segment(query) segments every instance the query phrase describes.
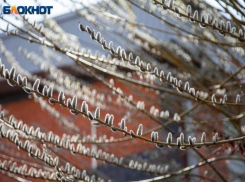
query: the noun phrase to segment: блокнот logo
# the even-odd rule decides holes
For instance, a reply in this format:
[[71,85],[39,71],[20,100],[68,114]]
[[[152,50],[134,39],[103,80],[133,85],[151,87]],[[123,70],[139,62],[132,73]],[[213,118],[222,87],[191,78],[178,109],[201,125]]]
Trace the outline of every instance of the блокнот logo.
[[16,6],[18,7],[14,6],[3,6],[2,13],[5,14],[14,14],[12,13],[19,14],[50,14],[51,12],[51,8],[52,10],[53,6]]

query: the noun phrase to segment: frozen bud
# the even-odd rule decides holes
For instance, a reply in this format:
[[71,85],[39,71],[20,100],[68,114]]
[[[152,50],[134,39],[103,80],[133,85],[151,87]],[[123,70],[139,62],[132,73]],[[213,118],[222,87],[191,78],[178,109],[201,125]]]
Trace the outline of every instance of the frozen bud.
[[15,74],[16,70],[15,67],[12,67],[10,71],[10,79],[14,79],[15,78]]
[[206,133],[204,132],[202,133],[201,142],[204,143],[205,143],[206,139]]
[[105,119],[105,123],[108,124],[109,124],[109,120],[110,116],[109,114],[106,114]]
[[67,100],[67,105],[70,109],[72,107],[71,100],[69,97]]
[[[225,24],[224,20],[222,20],[219,25],[219,28],[222,30],[226,29],[225,28]],[[223,34],[223,32],[219,31],[220,34]]]
[[215,144],[218,140],[218,133],[216,133],[213,137],[213,143]]
[[112,126],[111,125],[111,129],[114,133],[115,132],[117,131],[116,127]]
[[101,124],[100,123],[96,121],[92,121],[91,124],[95,126],[101,126]]
[[4,111],[1,111],[0,118],[3,119],[5,115],[4,116]]
[[230,33],[231,31],[231,24],[228,20],[226,23],[226,31]]
[[167,75],[166,80],[169,81],[170,81],[170,77],[172,77],[172,75],[170,71]]
[[191,145],[193,145],[192,141],[192,137],[190,135],[188,138],[189,145],[193,146]]
[[181,145],[180,150],[186,150],[186,146],[182,146]]
[[9,79],[8,78],[7,82],[11,87],[15,86],[15,82],[13,80]]
[[194,136],[192,139],[192,144],[194,145],[196,142],[196,138]]
[[29,129],[28,133],[29,135],[33,135],[34,127],[32,125]]
[[40,157],[40,149],[36,149],[35,153],[35,157]]
[[95,37],[95,30],[92,30],[90,34],[90,38],[93,40],[97,39]]
[[109,49],[113,49],[113,42],[111,40],[108,45],[109,47]]
[[239,31],[239,37],[242,38],[244,34],[243,30],[241,28]]
[[179,80],[177,86],[180,88],[182,84],[182,80]]
[[68,163],[66,163],[65,168],[65,172],[70,172],[70,164]]
[[200,92],[198,90],[196,93],[196,98],[199,98],[200,96]]
[[177,112],[176,114],[175,112],[173,120],[177,122],[181,121],[180,120],[180,118]]
[[174,10],[178,15],[179,11],[178,6],[177,8],[175,5]]
[[95,175],[92,175],[90,181],[92,182],[96,182],[96,180],[95,177],[96,179]]
[[107,49],[106,42],[102,36],[101,40],[101,44],[103,49],[106,50]]
[[212,23],[212,17],[209,13],[207,16],[207,23],[211,25]]
[[226,93],[223,97],[223,101],[222,104],[226,104],[224,103],[227,101],[227,97]]
[[82,31],[86,31],[86,30],[82,24],[80,22],[78,26],[81,32]]
[[97,32],[96,37],[96,41],[99,42],[100,42],[101,37],[101,33],[99,32]]
[[236,104],[239,103],[240,103],[240,96],[241,95],[237,94],[236,99]]
[[26,151],[28,149],[26,148],[30,148],[29,147],[30,142],[27,140],[26,140],[23,147]]
[[38,79],[34,82],[33,87],[34,92],[35,91],[39,91],[38,90],[40,84],[40,80]]
[[202,14],[201,17],[201,23],[199,24],[201,28],[205,28],[206,27],[205,22],[206,24],[206,19],[204,14]]
[[123,163],[123,159],[122,156],[119,160],[119,164],[122,164]]
[[158,141],[158,132],[154,132],[154,137],[155,141]]
[[156,66],[154,69],[154,73],[157,77],[159,75],[158,70],[158,68]]
[[199,11],[195,10],[193,15],[192,18],[189,19],[193,22],[196,20],[198,20],[198,12]]
[[51,85],[48,89],[48,97],[52,97],[53,93],[53,87]]
[[162,69],[160,72],[160,80],[161,82],[164,77],[164,71]]
[[189,91],[189,82],[186,82],[184,86],[184,90],[187,91]]
[[[58,179],[62,178],[62,174],[61,176],[60,172],[56,172],[56,176]],[[61,179],[61,181],[62,181],[62,180]]]
[[120,53],[120,55],[125,61],[127,58],[127,57],[126,53],[124,49],[122,49]]
[[164,116],[165,112],[163,111],[161,111],[160,114],[160,118],[164,118]]
[[216,98],[214,93],[211,98],[211,101],[214,103],[216,103]]
[[104,39],[102,42],[101,40],[102,48],[105,50],[109,48],[106,46],[106,41]]
[[17,126],[17,129],[21,130],[20,129],[22,128],[23,124],[22,120],[21,122],[20,120]]
[[50,131],[48,134],[48,142],[52,142],[54,138],[54,134]]
[[94,117],[97,119],[101,118],[100,117],[100,108],[98,106],[95,111]]
[[135,60],[135,64],[139,66],[140,66],[140,57],[138,55]]
[[46,85],[43,87],[42,93],[44,96],[48,96],[48,89]]
[[90,35],[92,32],[92,31],[89,26],[86,26],[86,30]]
[[135,137],[136,136],[132,130],[130,130],[130,133],[131,137]]
[[133,59],[133,55],[130,51],[128,58],[129,61],[131,62]]
[[33,147],[32,145],[29,145],[28,150],[29,153],[32,153]]
[[122,117],[120,125],[121,129],[123,129],[124,131],[126,124],[125,123],[125,119],[123,118]]
[[55,99],[51,98],[49,98],[49,103],[53,105],[57,102]]
[[12,140],[12,141],[16,141],[18,138],[18,134],[16,133],[14,133]]
[[151,134],[151,141],[155,142],[153,141],[155,141],[155,136],[154,132],[155,134],[154,130]]
[[79,178],[80,178],[81,174],[81,172],[78,168],[76,171],[76,177]]
[[140,109],[141,105],[141,103],[142,102],[138,101],[136,107],[138,109]]
[[181,140],[179,136],[177,139],[177,145],[179,149],[181,145]]
[[10,78],[10,74],[8,69],[5,69],[5,71],[4,75],[6,79],[9,79]]
[[73,175],[75,174],[76,170],[75,166],[74,165],[71,169],[70,173]]
[[87,107],[86,101],[84,101],[82,102],[81,111],[87,114],[88,110],[88,105]]
[[188,5],[187,8],[187,14],[190,18],[192,11],[192,9],[190,5]]
[[71,102],[71,106],[74,108],[78,107],[77,106],[77,96],[74,96]]
[[173,133],[169,132],[166,140],[166,143],[171,144],[172,142],[172,134]]
[[189,93],[193,96],[195,96],[195,88],[190,88],[189,91]]
[[120,55],[121,49],[120,45],[119,47],[118,45],[116,52],[119,56]]
[[94,120],[94,118],[91,112],[89,111],[88,110],[87,114],[90,120]]
[[134,161],[132,160],[130,160],[129,165],[130,168],[133,168],[134,166]]
[[212,26],[215,30],[217,27],[217,20],[215,18],[212,23]]
[[3,77],[4,75],[5,69],[5,65],[3,64],[1,64],[0,69],[0,73]]
[[[219,28],[222,30],[226,29],[225,28],[225,24],[223,20],[222,20],[219,25]],[[218,31],[219,34],[223,35],[225,33],[222,31]]]
[[114,86],[114,80],[112,79],[110,79],[109,82],[110,87],[113,88]]
[[63,103],[65,99],[64,92],[62,89],[59,93],[58,97],[58,101]]
[[108,123],[109,125],[113,125],[114,117],[113,115],[110,115]]
[[143,132],[143,126],[144,125],[140,124],[137,131],[137,135],[142,136]]
[[150,114],[152,114],[153,115],[155,111],[155,106],[151,106],[150,110]]
[[25,86],[23,87],[22,87],[25,92],[29,94],[33,91],[29,88]]
[[151,70],[151,66],[150,63],[147,63],[146,68],[147,71],[150,71]]
[[164,147],[164,145],[162,144],[156,144],[156,147],[160,149],[163,149]]
[[162,0],[163,7],[162,5],[162,7],[165,11],[167,8],[165,4],[166,2],[165,3],[166,0]]
[[128,131],[126,126],[125,125],[124,131],[128,132],[126,131]]
[[172,9],[174,5],[173,0],[169,0],[169,6],[168,4],[169,8],[171,8]]
[[87,177],[86,170],[83,170],[82,175],[81,173],[81,178],[84,179],[85,179],[86,175]]
[[72,109],[71,108],[70,113],[74,115],[78,115],[79,113],[79,111]]
[[162,118],[166,119],[169,118],[169,111],[167,109],[164,114],[164,117]]
[[182,145],[184,142],[184,134],[182,132],[180,135],[180,141]]

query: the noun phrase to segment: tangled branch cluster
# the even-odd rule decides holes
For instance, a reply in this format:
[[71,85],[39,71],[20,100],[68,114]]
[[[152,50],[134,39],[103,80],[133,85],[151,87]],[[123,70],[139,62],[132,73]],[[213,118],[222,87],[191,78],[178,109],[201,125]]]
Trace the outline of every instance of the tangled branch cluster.
[[[43,22],[31,22],[26,16],[14,15],[18,21],[24,23],[26,27],[21,27],[2,16],[0,21],[8,24],[6,28],[0,25],[0,30],[11,37],[40,47],[39,51],[30,51],[21,44],[16,51],[21,57],[15,57],[4,41],[0,40],[0,80],[8,83],[7,89],[15,87],[18,93],[25,91],[29,97],[19,101],[24,112],[24,107],[31,111],[39,107],[43,110],[28,113],[21,119],[15,102],[1,103],[0,124],[1,143],[0,152],[0,170],[3,175],[21,181],[40,179],[51,181],[84,181],[88,182],[123,181],[125,176],[114,176],[108,173],[111,169],[118,171],[140,174],[135,180],[144,182],[159,181],[170,179],[178,181],[192,177],[209,181],[244,181],[244,174],[240,175],[238,170],[230,170],[231,166],[244,165],[245,159],[244,87],[245,79],[245,40],[243,4],[238,1],[215,1],[222,7],[219,11],[205,2],[191,1],[155,0],[129,0],[123,1],[113,0],[102,0],[95,4],[86,5],[77,0],[66,0],[66,2],[56,1],[70,10],[79,21],[77,34],[73,35],[77,22],[70,28],[71,32],[63,30],[62,23],[58,24],[55,19],[47,19]],[[25,60],[39,70],[42,74],[30,72],[20,60]],[[132,176],[128,175],[126,181],[130,181]],[[199,168],[203,168],[198,172],[192,171]],[[144,173],[152,175],[145,178]],[[223,161],[230,160],[230,164]]]

